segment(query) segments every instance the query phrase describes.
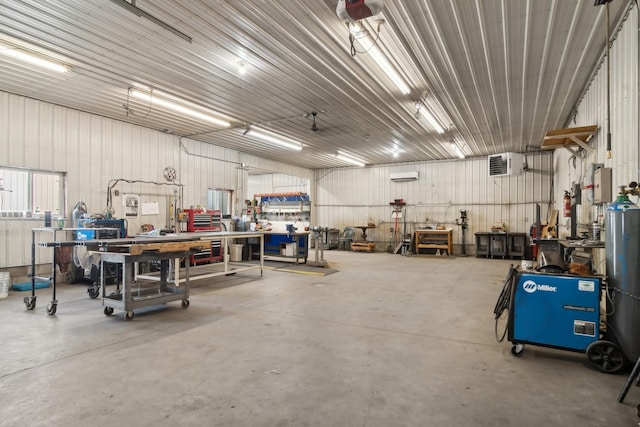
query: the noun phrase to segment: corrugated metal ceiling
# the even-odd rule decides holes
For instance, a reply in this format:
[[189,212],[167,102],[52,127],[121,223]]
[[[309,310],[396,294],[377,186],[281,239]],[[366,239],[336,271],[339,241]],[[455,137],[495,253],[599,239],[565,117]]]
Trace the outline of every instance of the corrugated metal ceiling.
[[[479,156],[540,146],[545,131],[563,126],[604,49],[606,33],[605,8],[584,0],[387,0],[382,15],[366,20],[365,26],[374,36],[378,26],[374,19],[383,17],[376,46],[384,52],[411,89],[409,94],[402,94],[368,53],[349,54],[348,29],[335,13],[337,0],[286,0],[222,1],[136,0],[134,5],[191,38],[190,42],[108,0],[5,1],[0,4],[0,41],[58,59],[71,67],[72,72],[58,76],[0,55],[0,90],[10,92],[173,133],[225,147],[310,168],[320,168],[347,165],[334,157],[339,148],[358,156],[368,164],[432,160],[456,157],[448,142],[456,140],[467,156]],[[229,118],[233,126],[225,129],[128,97],[129,87],[146,87],[221,113]],[[304,143],[302,151],[293,153],[242,134],[248,125],[258,125]],[[416,119],[417,101],[424,102],[448,130],[440,135],[425,118]],[[628,0],[614,0],[610,5],[610,21],[613,28],[630,5]],[[317,111],[318,132],[311,132],[311,111]],[[238,62],[246,62],[247,74],[238,74]]]

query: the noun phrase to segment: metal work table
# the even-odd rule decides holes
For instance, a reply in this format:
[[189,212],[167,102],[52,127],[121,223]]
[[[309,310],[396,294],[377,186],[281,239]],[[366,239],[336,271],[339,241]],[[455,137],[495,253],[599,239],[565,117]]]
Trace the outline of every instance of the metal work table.
[[[43,228],[33,230],[32,239],[32,295],[23,299],[28,310],[33,310],[36,306],[35,283],[35,246],[54,248],[58,247],[83,246],[89,250],[101,256],[110,257],[114,255],[122,256],[124,251],[128,251],[127,256],[140,256],[144,254],[151,257],[145,261],[158,260],[167,260],[164,254],[172,252],[185,252],[181,249],[172,250],[172,244],[183,242],[192,243],[188,246],[194,247],[198,246],[198,242],[217,240],[222,242],[223,257],[222,270],[198,275],[193,280],[231,274],[248,270],[259,269],[262,276],[264,267],[264,232],[205,232],[183,233],[177,235],[148,237],[141,236],[113,239],[100,239],[77,241],[55,241],[55,231],[70,231],[87,230],[86,228],[74,229]],[[247,264],[230,262],[228,252],[230,238],[259,238],[260,264]],[[53,281],[53,298],[47,310],[50,315],[55,314],[58,302],[56,298],[56,255],[54,250],[52,279]],[[42,231],[54,232],[54,241],[36,243],[36,233]],[[186,278],[179,278],[180,264],[180,257],[173,258],[175,264],[173,268],[174,276],[173,280],[177,284],[187,282]],[[158,280],[158,276],[148,275],[137,275],[137,279]],[[125,258],[119,259],[113,263],[123,263]],[[133,262],[142,262],[141,258]],[[104,295],[104,284],[101,283]]]
[[[263,252],[268,256],[282,257],[287,258],[295,258],[295,262],[298,264],[301,258],[305,264],[307,262],[309,241],[308,243],[309,231],[301,232],[295,232],[291,233],[287,232],[279,232],[267,231],[265,232],[261,232],[262,238],[266,241]],[[286,245],[290,244],[294,246],[293,253],[287,253]],[[285,244],[285,254],[282,253],[282,245]]]
[[573,249],[583,248],[584,249],[601,248],[605,248],[605,243],[601,241],[595,242],[590,241],[586,240],[559,240],[560,245],[564,248]]
[[[182,287],[178,281],[171,261],[190,256],[191,251],[185,251],[156,253],[152,252],[139,255],[132,255],[128,253],[100,252],[101,274],[100,281],[102,288],[104,315],[111,316],[116,309],[125,311],[124,319],[129,320],[134,318],[134,309],[137,309],[178,300],[182,300],[182,307],[186,309],[189,305],[189,262],[185,263],[186,276]],[[107,295],[105,279],[105,263],[119,263],[122,267],[122,278],[116,292]],[[144,281],[140,280],[141,276],[136,275],[138,262],[160,261],[160,277],[155,276]],[[151,287],[148,283],[154,283]]]
[[558,240],[559,243],[563,251],[562,255],[565,262],[568,260],[570,255],[576,250],[580,249],[593,255],[593,249],[601,249],[605,248],[605,243],[601,241],[585,240]]
[[[262,277],[264,266],[264,236],[265,232],[257,232],[224,231],[220,232],[205,232],[183,233],[178,236],[194,241],[204,240],[202,241],[220,240],[222,244],[223,263],[222,263],[223,269],[219,271],[200,274],[191,278],[191,280],[196,280],[231,274],[249,270],[259,269]],[[259,246],[260,264],[255,264],[236,262],[231,262],[229,258],[229,240],[238,238],[259,238]],[[177,277],[176,280],[180,283],[186,279]],[[155,277],[139,275],[138,277],[142,278]],[[177,276],[179,273],[179,268],[174,268]],[[174,236],[164,236],[172,238]]]

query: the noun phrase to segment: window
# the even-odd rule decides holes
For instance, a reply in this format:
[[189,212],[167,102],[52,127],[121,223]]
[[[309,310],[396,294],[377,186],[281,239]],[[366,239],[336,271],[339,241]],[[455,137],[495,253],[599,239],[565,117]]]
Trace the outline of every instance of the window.
[[208,189],[207,202],[207,209],[216,210],[220,210],[223,218],[231,218],[232,200],[232,190]]
[[65,194],[64,189],[65,173],[50,172],[24,169],[4,168],[0,167],[0,211],[4,217],[31,217],[49,211],[54,215],[65,216]]

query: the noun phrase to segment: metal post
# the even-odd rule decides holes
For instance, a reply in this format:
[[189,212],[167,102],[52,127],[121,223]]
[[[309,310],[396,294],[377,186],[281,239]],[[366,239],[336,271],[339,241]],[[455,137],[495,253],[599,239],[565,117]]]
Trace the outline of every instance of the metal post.
[[630,387],[633,381],[637,378],[639,373],[640,373],[640,357],[639,357],[635,364],[633,369],[626,382],[618,398],[618,403],[623,403],[623,402]]

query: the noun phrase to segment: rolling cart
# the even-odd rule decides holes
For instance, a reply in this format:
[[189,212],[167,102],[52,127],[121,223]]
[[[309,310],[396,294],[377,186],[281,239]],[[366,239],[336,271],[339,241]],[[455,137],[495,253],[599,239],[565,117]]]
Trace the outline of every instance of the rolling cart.
[[[181,258],[188,258],[193,252],[189,250],[178,251],[157,253],[153,252],[134,255],[129,253],[107,252],[100,252],[101,264],[101,278],[104,312],[105,316],[111,316],[115,309],[125,311],[124,318],[128,320],[134,319],[134,310],[154,305],[180,300],[183,308],[189,307],[189,263],[185,263],[185,281],[181,286],[177,267]],[[121,282],[115,292],[107,295],[105,283],[106,263],[120,264],[122,269]],[[154,281],[148,280],[140,280],[137,276],[138,262],[160,261],[160,275]]]

